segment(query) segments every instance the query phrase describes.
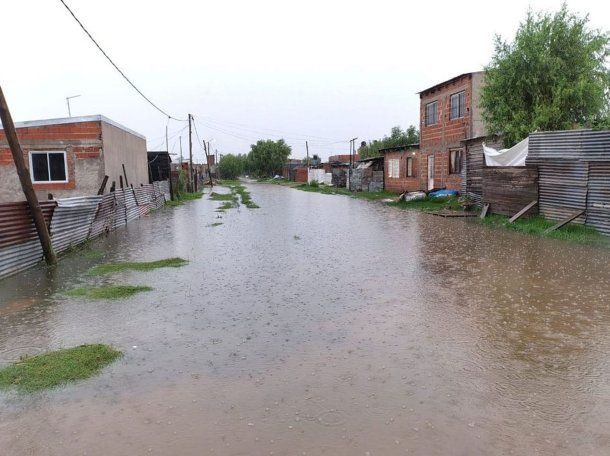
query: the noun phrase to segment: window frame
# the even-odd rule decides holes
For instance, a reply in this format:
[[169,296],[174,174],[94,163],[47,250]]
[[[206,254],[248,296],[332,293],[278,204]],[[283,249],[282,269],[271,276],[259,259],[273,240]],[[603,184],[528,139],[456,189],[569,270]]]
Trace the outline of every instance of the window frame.
[[[414,160],[412,156],[407,156],[406,159],[406,177],[413,177],[415,176],[414,169]],[[409,163],[411,166],[411,170],[409,170]]]
[[[450,149],[449,154],[449,174],[452,175],[459,175],[462,173],[463,169],[464,149],[460,148],[456,148],[458,149]],[[452,159],[452,155],[455,154],[457,155],[459,152],[459,170],[455,171],[454,160]]]
[[[450,95],[450,112],[449,114],[450,120],[460,119],[465,117],[465,105],[466,101],[465,96],[465,90],[463,90]],[[453,104],[454,97],[458,97],[457,116],[454,116],[454,102]],[[461,97],[462,103],[458,103]]]
[[397,179],[400,178],[400,159],[393,158],[395,159],[389,159],[388,162],[388,177],[393,179]]
[[[426,127],[430,126],[435,125],[438,123],[438,100],[434,100],[425,104],[425,108],[424,123]],[[434,122],[430,122],[428,112],[428,107],[434,105],[435,109],[434,110]]]
[[[67,158],[67,152],[64,150],[28,150],[29,166],[29,170],[31,179],[33,184],[46,184],[65,183],[69,183],[69,176]],[[59,154],[63,154],[64,162],[64,167],[66,179],[64,180],[51,180],[50,177],[50,165],[49,154]],[[47,155],[47,167],[49,179],[44,181],[36,180],[34,175],[33,160],[33,154],[43,154]]]

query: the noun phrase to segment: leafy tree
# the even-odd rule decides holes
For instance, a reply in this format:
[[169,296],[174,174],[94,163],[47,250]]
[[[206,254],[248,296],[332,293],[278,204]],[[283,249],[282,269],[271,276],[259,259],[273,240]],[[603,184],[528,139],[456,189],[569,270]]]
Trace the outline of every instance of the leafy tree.
[[485,84],[482,89],[480,106],[483,110],[483,116],[490,131],[504,134],[506,146],[510,146],[528,136],[532,132],[608,125],[610,74],[606,61],[610,53],[608,33],[590,29],[588,17],[580,17],[568,11],[564,3],[557,13],[535,14],[529,11],[525,20],[520,24],[513,42],[505,42],[497,35],[495,39],[495,52],[491,62],[486,68]]
[[282,168],[286,162],[291,153],[291,147],[284,142],[283,138],[277,141],[269,140],[260,140],[255,144],[251,145],[251,150],[248,154],[246,168],[248,172],[260,176],[273,176],[276,174],[281,174]]
[[227,179],[235,179],[239,176],[244,172],[245,164],[245,157],[241,155],[226,154],[222,156],[218,164],[218,167],[221,177]]
[[377,156],[379,155],[379,150],[384,148],[401,146],[419,143],[419,131],[415,126],[411,125],[406,130],[402,130],[400,126],[393,127],[389,136],[385,136],[381,139],[377,139],[366,143],[364,141],[358,151],[360,158],[367,158]]

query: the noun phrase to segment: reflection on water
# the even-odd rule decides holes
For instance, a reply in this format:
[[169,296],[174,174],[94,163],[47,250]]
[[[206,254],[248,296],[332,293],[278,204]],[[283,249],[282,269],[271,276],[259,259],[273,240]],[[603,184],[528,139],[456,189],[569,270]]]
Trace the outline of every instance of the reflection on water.
[[[493,454],[602,455],[610,454],[609,251],[487,229],[470,222],[433,217],[342,197],[307,193],[276,186],[252,185],[250,189],[261,210],[229,210],[218,220],[214,202],[205,199],[171,210],[162,210],[92,244],[92,248],[107,252],[102,260],[74,253],[53,270],[33,270],[0,283],[0,364],[44,350],[100,341],[118,346],[126,355],[96,378],[39,395],[22,396],[10,391],[0,393],[0,445],[3,454],[164,454],[199,455],[309,454],[350,455],[358,454],[485,455]],[[74,285],[111,282],[153,286],[155,290],[121,301],[82,302],[61,293]],[[191,260],[187,267],[98,277],[87,276],[86,269],[101,261],[156,259],[177,255]],[[224,224],[213,228],[206,226],[217,220]]]

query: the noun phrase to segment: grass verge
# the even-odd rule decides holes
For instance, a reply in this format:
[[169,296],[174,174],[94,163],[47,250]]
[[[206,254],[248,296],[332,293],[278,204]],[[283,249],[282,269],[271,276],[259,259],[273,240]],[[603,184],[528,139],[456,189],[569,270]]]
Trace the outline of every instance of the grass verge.
[[446,209],[451,210],[461,211],[462,209],[456,197],[443,197],[431,198],[427,197],[421,200],[403,201],[388,203],[388,205],[404,209],[414,209],[422,211],[434,211]]
[[153,288],[146,286],[115,286],[107,285],[109,286],[91,287],[81,287],[72,289],[66,292],[67,295],[74,297],[81,297],[94,300],[109,299],[122,299],[144,291],[151,291]]
[[325,194],[350,196],[357,199],[378,200],[390,198],[397,198],[396,194],[385,191],[375,192],[354,192],[342,187],[338,187],[328,186],[320,184],[316,185],[311,185],[305,183],[292,187],[294,188],[303,191],[320,193]]
[[31,357],[27,357],[0,370],[0,388],[7,388],[14,387],[23,392],[33,392],[88,378],[98,373],[106,366],[122,356],[121,352],[110,346],[101,344],[83,345],[77,347],[59,350]]
[[94,275],[98,275],[124,271],[129,270],[146,271],[159,268],[170,267],[180,267],[185,265],[189,262],[179,257],[169,258],[155,261],[145,262],[126,262],[106,264],[96,266],[90,270],[90,274]]
[[216,227],[224,224],[221,222],[216,222],[211,224],[205,225],[208,227]]
[[549,228],[556,224],[556,222],[548,220],[540,216],[536,216],[519,219],[513,223],[509,223],[509,217],[498,215],[490,215],[483,219],[477,219],[480,223],[488,226],[505,228],[510,230],[532,235],[555,239],[565,240],[582,243],[591,244],[605,245],[610,247],[610,239],[592,228],[583,225],[571,223],[557,230],[548,233],[544,232]]
[[176,207],[181,205],[188,201],[190,201],[202,198],[203,194],[202,192],[185,192],[181,193],[176,193],[174,196],[174,200],[165,201],[165,205],[169,207]]
[[226,194],[212,193],[210,199],[217,201],[223,201],[223,203],[217,210],[218,213],[232,208],[238,208],[240,203],[251,209],[260,208],[251,198],[250,194],[246,189],[239,181],[229,180],[223,180],[221,185],[229,187],[230,193]]

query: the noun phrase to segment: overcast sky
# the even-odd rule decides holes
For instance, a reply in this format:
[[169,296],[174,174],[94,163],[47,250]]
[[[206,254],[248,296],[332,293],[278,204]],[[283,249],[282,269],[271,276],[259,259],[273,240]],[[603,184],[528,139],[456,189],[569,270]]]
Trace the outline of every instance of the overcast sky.
[[[530,5],[535,10],[557,10],[561,1],[420,1],[316,1],[301,2],[266,0],[247,1],[65,0],[96,39],[121,68],[149,98],[176,117],[185,118],[189,112],[195,116],[200,136],[215,139],[211,146],[221,153],[246,153],[257,139],[284,137],[293,149],[293,157],[305,156],[304,140],[310,140],[310,152],[326,156],[349,152],[348,138],[356,137],[367,140],[382,137],[394,126],[418,125],[418,91],[459,74],[482,69],[492,54],[494,33],[511,38]],[[67,117],[66,96],[81,94],[71,102],[73,116],[102,114],[147,136],[149,150],[165,148],[164,137],[167,119],[147,104],[121,77],[97,50],[58,0],[4,1],[0,9],[0,40],[4,43],[0,67],[0,80],[15,121]],[[610,30],[610,3],[597,0],[569,1],[570,9],[589,16],[594,27]],[[182,134],[185,151],[188,145],[186,124],[172,121],[169,125],[171,150],[178,152],[178,136]],[[202,158],[201,147],[195,146],[196,156]]]

